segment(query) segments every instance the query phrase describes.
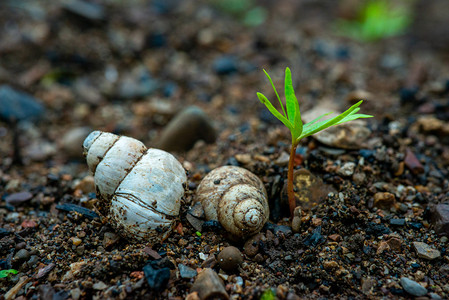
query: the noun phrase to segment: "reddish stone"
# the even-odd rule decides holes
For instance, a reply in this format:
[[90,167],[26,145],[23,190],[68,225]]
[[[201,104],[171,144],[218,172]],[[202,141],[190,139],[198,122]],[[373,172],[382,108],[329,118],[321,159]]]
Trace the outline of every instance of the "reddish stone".
[[130,277],[139,279],[143,278],[144,274],[144,272],[142,271],[134,271],[130,273]]
[[22,227],[25,228],[33,228],[37,226],[37,223],[35,221],[31,220],[24,220],[21,224]]
[[406,154],[404,160],[405,165],[411,170],[413,174],[420,174],[424,172],[424,168],[423,166],[412,151],[411,150],[407,148],[406,150]]
[[449,236],[449,204],[439,204],[433,207],[432,206],[431,213],[432,223],[434,224],[436,232],[442,234]]

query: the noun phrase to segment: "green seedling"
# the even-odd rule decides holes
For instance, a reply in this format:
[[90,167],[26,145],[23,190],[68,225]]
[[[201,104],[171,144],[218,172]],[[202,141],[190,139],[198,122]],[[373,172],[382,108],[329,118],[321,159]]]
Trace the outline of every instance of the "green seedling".
[[413,1],[410,0],[394,2],[387,0],[369,0],[362,6],[357,20],[345,20],[341,19],[337,21],[336,25],[339,32],[346,36],[359,40],[366,41],[373,41],[401,34],[405,31],[412,21],[412,17],[411,10]]
[[261,93],[256,93],[259,99],[277,119],[278,119],[291,131],[291,148],[288,169],[287,189],[290,214],[293,219],[293,212],[296,206],[295,196],[293,189],[293,180],[294,160],[297,146],[302,139],[335,125],[361,118],[369,118],[373,116],[357,113],[360,109],[359,107],[363,101],[362,100],[352,106],[347,110],[341,114],[329,119],[323,120],[321,119],[333,113],[331,112],[327,113],[306,124],[302,123],[299,103],[294,93],[290,69],[286,67],[285,74],[285,96],[286,100],[285,109],[271,78],[265,70],[263,70],[273,88],[282,109],[282,113],[277,110],[267,98]]
[[9,274],[17,274],[18,272],[17,270],[13,269],[8,269],[6,270],[1,270],[0,273],[0,278],[4,278],[8,277]]

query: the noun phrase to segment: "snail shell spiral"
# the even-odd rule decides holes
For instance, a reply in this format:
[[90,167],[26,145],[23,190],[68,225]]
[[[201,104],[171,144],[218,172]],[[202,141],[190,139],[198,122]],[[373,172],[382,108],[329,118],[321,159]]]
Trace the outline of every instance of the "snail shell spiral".
[[106,211],[109,222],[120,235],[132,240],[143,240],[155,242],[165,239],[170,233],[175,224],[176,219],[179,215],[181,200],[184,194],[184,186],[187,180],[185,171],[180,163],[170,154],[164,151],[156,149],[147,149],[144,144],[135,139],[106,132],[94,131],[83,142],[84,153],[90,170],[94,176],[97,193],[102,203],[101,211]]
[[266,191],[263,184],[259,178],[248,170],[239,167],[231,166],[224,166],[213,170],[202,180],[196,191],[196,201],[201,202],[208,220],[218,220],[225,229],[235,238],[246,238],[259,232],[267,221],[269,217],[269,210]]

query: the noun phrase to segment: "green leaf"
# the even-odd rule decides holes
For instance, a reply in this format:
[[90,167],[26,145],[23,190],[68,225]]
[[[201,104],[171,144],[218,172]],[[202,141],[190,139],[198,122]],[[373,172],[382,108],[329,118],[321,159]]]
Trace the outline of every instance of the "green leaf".
[[334,112],[328,112],[330,113],[326,113],[317,118],[306,124],[304,124],[303,128],[305,129],[309,127],[319,120],[324,117],[332,114]]
[[[301,139],[316,133],[332,126],[360,118],[368,118],[373,116],[361,114],[354,114],[361,109],[357,107],[364,101],[362,100],[352,106],[347,110],[341,114],[331,119],[318,122],[310,126],[306,127],[301,135],[296,141],[299,142]],[[318,119],[324,116],[319,117]]]
[[1,270],[0,273],[0,278],[5,278],[10,274],[17,274],[18,272],[17,270],[13,269],[10,269],[6,270]]
[[262,94],[258,92],[257,95],[260,101],[267,107],[270,112],[286,126],[291,132],[293,129],[293,125],[281,114],[277,111],[277,110],[266,97]]
[[299,104],[294,91],[292,82],[291,73],[290,69],[287,67],[285,71],[285,77],[284,84],[285,88],[286,104],[288,117],[289,121],[293,124],[292,136],[294,140],[298,138],[301,134],[303,130],[303,125],[300,114]]
[[267,72],[263,69],[263,71],[267,77],[270,82],[275,93],[279,102],[283,112],[283,116],[287,116],[282,102],[277,91],[275,86],[271,78]]

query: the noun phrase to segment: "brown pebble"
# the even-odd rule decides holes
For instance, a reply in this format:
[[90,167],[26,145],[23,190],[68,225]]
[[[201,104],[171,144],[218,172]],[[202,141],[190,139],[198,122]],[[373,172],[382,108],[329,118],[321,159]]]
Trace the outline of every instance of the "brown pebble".
[[322,219],[320,218],[312,218],[311,222],[314,227],[321,226],[322,222]]
[[449,204],[439,204],[437,205],[432,207],[431,212],[431,220],[435,227],[435,231],[438,233],[444,234],[448,236],[449,236]]
[[85,194],[86,194],[93,192],[94,194],[95,190],[95,185],[94,178],[92,175],[88,175],[79,181],[74,187],[75,190],[80,190]]
[[258,253],[259,249],[259,241],[261,240],[262,234],[260,233],[250,238],[244,245],[244,250],[245,254],[249,256],[249,257],[253,257]]
[[432,260],[440,257],[441,255],[440,251],[437,250],[433,248],[425,243],[421,242],[413,242],[413,245],[419,257],[430,260]]
[[145,253],[154,259],[158,259],[162,258],[159,254],[159,253],[154,250],[153,249],[149,247],[145,247],[143,250]]
[[26,246],[26,242],[20,242],[16,244],[15,247],[16,250],[20,250],[25,248]]
[[327,261],[323,262],[323,264],[324,268],[328,270],[333,269],[335,269],[339,267],[338,263],[335,261]]
[[395,251],[399,251],[401,250],[402,242],[401,238],[398,236],[391,236],[391,234],[387,241],[388,244],[391,249]]
[[83,241],[79,238],[75,237],[71,237],[70,240],[71,240],[73,245],[75,246],[79,246],[82,242]]
[[342,237],[338,234],[331,234],[333,235],[329,235],[328,238],[333,241],[338,242],[342,240]]
[[191,292],[197,292],[200,300],[213,299],[220,299],[225,300],[230,299],[226,291],[222,281],[219,277],[216,272],[209,268],[204,268],[198,275],[191,289]]
[[203,225],[205,221],[198,218],[194,216],[187,212],[186,217],[187,220],[193,228],[197,231],[201,231],[202,229],[202,225]]
[[216,266],[217,262],[215,255],[211,255],[201,264],[201,268],[214,268]]
[[379,192],[374,195],[374,206],[383,209],[388,209],[394,206],[395,202],[395,198],[394,194],[387,192]]
[[385,251],[391,250],[390,249],[390,247],[386,241],[381,241],[379,244],[378,249],[377,247],[376,254],[378,255],[384,252]]
[[189,294],[188,294],[185,299],[186,300],[200,300],[200,298],[198,294],[198,292],[193,292]]
[[107,232],[104,234],[103,245],[106,249],[107,248],[115,244],[115,243],[119,241],[120,237],[116,234],[112,232]]
[[260,263],[264,262],[265,259],[264,258],[262,254],[258,253],[254,258],[254,261],[258,263]]
[[38,272],[36,276],[35,277],[36,279],[40,279],[46,276],[56,265],[55,263],[50,263],[50,264],[38,270]]
[[231,272],[236,271],[241,263],[243,262],[243,258],[241,253],[239,249],[233,246],[227,246],[229,247],[224,248],[219,254],[217,258],[219,266],[225,271],[227,272]]
[[19,193],[14,193],[5,197],[5,201],[9,204],[14,206],[18,206],[25,202],[29,201],[34,196],[29,192],[17,192]]
[[405,165],[411,170],[413,174],[420,174],[424,172],[424,168],[413,152],[409,149],[407,147],[404,161]]

